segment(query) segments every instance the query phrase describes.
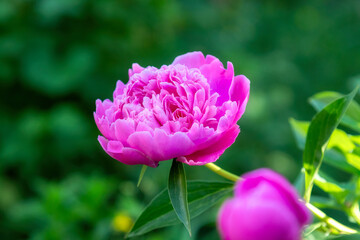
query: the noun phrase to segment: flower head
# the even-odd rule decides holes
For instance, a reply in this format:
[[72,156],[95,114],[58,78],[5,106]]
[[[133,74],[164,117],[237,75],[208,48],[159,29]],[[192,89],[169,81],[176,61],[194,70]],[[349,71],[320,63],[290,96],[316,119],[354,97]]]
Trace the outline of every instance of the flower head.
[[303,227],[311,222],[311,216],[304,203],[300,202],[296,191],[288,181],[280,175],[268,169],[260,169],[244,175],[242,180],[238,181],[235,188],[235,197],[226,201],[223,205],[218,216],[218,227],[223,240],[228,240],[300,240]]
[[129,80],[127,84],[118,81],[113,96],[113,100],[96,100],[96,110],[94,117],[97,125],[103,136],[99,136],[98,140],[105,151],[112,157],[128,165],[144,164],[155,168],[160,161],[168,160],[174,158],[190,165],[201,165],[216,161],[219,157],[235,140],[240,130],[236,123],[244,113],[249,95],[249,80],[243,75],[234,76],[233,64],[228,62],[226,70],[218,59],[209,55],[205,57],[201,52],[193,52],[177,57],[171,65],[165,65],[160,68],[148,67],[144,68],[135,63],[129,71]]

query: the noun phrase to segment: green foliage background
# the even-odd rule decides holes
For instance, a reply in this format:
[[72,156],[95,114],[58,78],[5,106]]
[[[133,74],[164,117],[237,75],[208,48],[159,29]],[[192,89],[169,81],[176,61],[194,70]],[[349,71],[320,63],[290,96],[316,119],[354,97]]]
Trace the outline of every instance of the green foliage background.
[[[242,130],[236,142],[219,160],[218,164],[238,174],[260,167],[271,167],[294,181],[301,165],[301,153],[296,147],[288,122],[289,117],[307,121],[315,113],[307,102],[307,98],[319,91],[330,90],[348,93],[360,80],[360,2],[356,0],[272,1],[246,1],[224,0],[201,1],[145,0],[1,0],[0,5],[0,235],[2,239],[114,239],[124,235],[112,227],[112,219],[120,212],[136,218],[144,206],[166,185],[170,162],[161,164],[160,168],[148,170],[139,189],[135,186],[141,166],[125,166],[112,159],[103,152],[96,139],[98,132],[92,116],[97,98],[111,98],[117,79],[128,81],[127,72],[134,61],[143,66],[169,64],[177,55],[196,50],[216,56],[223,62],[233,61],[236,74],[245,74],[251,81],[251,95],[246,113],[239,122]],[[216,208],[193,222],[194,239],[218,239],[215,224]],[[144,239],[179,239],[179,230],[186,240],[186,231],[180,226],[155,231]],[[203,167],[186,167],[188,179],[219,179]]]

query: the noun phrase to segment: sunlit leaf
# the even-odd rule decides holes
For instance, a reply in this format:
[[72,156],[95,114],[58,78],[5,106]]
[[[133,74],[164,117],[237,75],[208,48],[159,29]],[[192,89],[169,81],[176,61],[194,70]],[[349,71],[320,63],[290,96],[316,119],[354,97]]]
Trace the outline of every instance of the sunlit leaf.
[[[359,136],[353,136],[349,135],[345,132],[344,131],[339,129],[335,129],[331,135],[330,139],[329,140],[327,148],[332,148],[336,147],[344,152],[352,152],[355,148],[356,147],[354,143],[354,142],[358,140],[357,137]],[[300,149],[304,149],[307,132],[310,124],[310,122],[304,121],[299,121],[292,118],[289,121],[298,146]]]
[[[348,152],[353,151],[353,154],[357,154],[356,150],[358,149],[353,143],[360,140],[359,136],[354,136],[348,135],[343,131],[336,128],[330,138],[328,146],[324,156],[324,162],[337,168],[342,170],[353,174],[360,175],[360,169],[359,169],[348,163],[348,159],[346,157],[343,152]],[[310,122],[303,121],[299,121],[294,119],[290,119],[291,128],[295,137],[296,142],[299,148],[303,150],[305,147],[305,143],[307,131],[310,124]]]
[[[353,100],[347,110],[344,116],[341,121],[341,125],[342,124],[356,131],[360,132],[360,107],[358,103]],[[342,97],[343,97],[343,95],[339,93],[335,92],[322,92],[316,94],[310,98],[310,104],[318,111],[322,110],[326,105],[333,101]]]
[[325,192],[331,195],[340,202],[344,202],[345,199],[349,192],[349,189],[347,189],[345,184],[339,183],[337,182],[329,176],[328,177],[325,173],[319,172],[315,175],[314,179],[314,183]]
[[354,96],[356,95],[357,89],[350,94],[344,97],[338,99],[328,105],[318,113],[315,116],[311,122],[308,131],[306,139],[305,147],[303,155],[303,163],[306,174],[305,175],[305,197],[306,201],[309,201],[312,187],[313,183],[313,179],[321,164],[323,157],[323,155],[330,137],[332,133],[336,128]]
[[308,128],[310,124],[310,122],[304,121],[299,121],[292,118],[290,118],[289,121],[293,133],[295,137],[296,141],[297,144],[300,149],[304,149],[305,147],[306,136],[307,134]]
[[347,162],[351,165],[359,170],[360,170],[360,156],[359,156],[355,154],[349,153],[345,155]]
[[[139,236],[155,229],[180,223],[171,204],[167,189],[165,189],[157,195],[149,204],[138,218],[128,236],[129,237]],[[191,218],[194,218],[202,213],[211,207],[226,196],[233,191],[233,184],[225,182],[217,182],[195,181],[188,181],[187,187],[188,193],[189,210]]]
[[332,209],[342,210],[342,206],[340,206],[338,202],[334,199],[332,198],[316,196],[312,196],[311,201],[311,203],[315,206],[319,208],[323,208]]

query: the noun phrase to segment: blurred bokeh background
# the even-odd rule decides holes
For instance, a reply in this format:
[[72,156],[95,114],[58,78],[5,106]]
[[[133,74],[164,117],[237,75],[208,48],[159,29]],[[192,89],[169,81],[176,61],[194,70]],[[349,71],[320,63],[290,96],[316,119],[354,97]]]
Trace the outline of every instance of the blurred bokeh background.
[[[217,56],[220,60],[233,62],[236,74],[245,74],[251,81],[251,95],[246,113],[239,122],[242,130],[234,145],[219,159],[218,164],[238,174],[260,167],[270,167],[285,175],[290,181],[294,180],[301,166],[301,153],[296,147],[288,122],[289,117],[308,121],[315,112],[307,102],[307,98],[319,91],[334,90],[345,93],[350,91],[356,83],[360,72],[360,0],[331,0],[297,1],[252,1],[218,0],[207,1],[181,0],[1,0],[0,6],[0,239],[122,239],[128,227],[150,200],[166,185],[169,163],[147,171],[139,189],[135,187],[141,167],[123,165],[105,154],[96,140],[98,132],[92,116],[96,99],[111,98],[117,79],[128,81],[127,71],[135,61],[143,66],[170,64],[177,55],[196,50]],[[193,221],[194,239],[218,239],[215,226],[216,207]],[[177,226],[155,231],[141,239],[188,239],[184,228]],[[221,179],[203,167],[186,167],[189,179]]]

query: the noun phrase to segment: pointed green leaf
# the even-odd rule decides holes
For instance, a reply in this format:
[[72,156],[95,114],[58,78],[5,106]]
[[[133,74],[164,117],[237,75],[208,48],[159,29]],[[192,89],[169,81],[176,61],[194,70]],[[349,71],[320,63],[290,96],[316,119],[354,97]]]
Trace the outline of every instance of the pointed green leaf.
[[305,176],[305,200],[309,202],[313,183],[313,179],[316,173],[320,167],[327,144],[332,133],[336,128],[345,112],[358,90],[356,88],[353,92],[346,96],[338,99],[327,105],[324,109],[317,113],[311,122],[308,131],[306,139],[305,147],[303,155],[303,165],[306,173]]
[[176,214],[181,222],[182,222],[188,231],[191,237],[190,213],[189,215],[188,203],[187,188],[185,170],[182,162],[177,161],[174,159],[171,166],[168,183],[168,191],[171,202]]
[[344,202],[345,198],[349,195],[350,190],[348,187],[349,185],[345,183],[340,183],[336,181],[329,176],[324,173],[319,171],[315,176],[314,181],[315,184],[321,189],[332,196],[339,202]]
[[143,165],[140,173],[137,185],[137,187],[139,187],[143,178],[144,175],[147,169],[147,166],[145,165]]
[[295,137],[296,142],[298,146],[300,149],[304,149],[305,145],[306,137],[308,129],[310,122],[304,121],[299,121],[292,118],[290,118],[289,121],[292,131]]
[[[344,153],[337,149],[328,149],[331,147],[337,147],[345,151],[350,151],[355,146],[349,142],[350,139],[353,143],[357,143],[357,136],[348,136],[348,138],[344,140],[344,134],[347,134],[343,131],[336,128],[330,139],[329,144],[326,151],[324,155],[324,162],[330,165],[342,170],[353,174],[360,175],[360,169],[357,168],[350,164]],[[303,121],[299,121],[294,119],[290,119],[291,128],[295,137],[298,147],[303,150],[305,147],[306,136],[310,122]],[[357,154],[356,147],[352,150],[353,154]]]
[[[176,214],[175,213],[170,201],[169,195],[167,189],[164,189],[153,199],[137,219],[132,229],[127,237],[133,237],[141,235],[155,229],[180,223]],[[190,216],[194,218],[204,212],[233,191],[233,183],[221,182],[193,181],[188,181],[188,199]]]
[[[350,128],[358,132],[360,132],[360,105],[356,102],[353,100],[347,110],[342,120],[341,119],[341,124]],[[318,111],[322,110],[326,105],[333,101],[342,97],[343,97],[343,95],[339,93],[335,92],[322,92],[316,94],[309,99],[311,105]]]

